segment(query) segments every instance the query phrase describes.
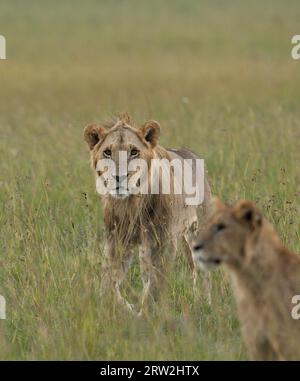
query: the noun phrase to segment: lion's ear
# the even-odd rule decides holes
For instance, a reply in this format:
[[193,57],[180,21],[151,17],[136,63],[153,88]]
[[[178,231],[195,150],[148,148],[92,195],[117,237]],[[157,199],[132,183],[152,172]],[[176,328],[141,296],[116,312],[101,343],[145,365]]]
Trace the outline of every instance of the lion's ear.
[[236,219],[241,223],[248,226],[252,230],[253,230],[257,227],[261,226],[262,222],[262,215],[260,211],[259,211],[254,203],[250,201],[239,201],[233,208],[233,214]]
[[154,148],[157,144],[158,139],[160,134],[160,126],[158,122],[154,121],[148,121],[142,125],[141,130],[143,137],[149,144],[150,142],[151,147]]
[[90,149],[91,151],[97,143],[104,138],[105,134],[105,129],[102,127],[95,124],[91,124],[87,126],[86,126],[84,130],[84,139],[87,143]]

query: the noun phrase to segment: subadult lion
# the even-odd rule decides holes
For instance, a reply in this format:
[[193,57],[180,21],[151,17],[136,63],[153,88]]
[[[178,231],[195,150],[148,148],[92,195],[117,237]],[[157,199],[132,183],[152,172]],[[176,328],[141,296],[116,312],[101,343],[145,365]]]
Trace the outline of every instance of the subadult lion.
[[[112,187],[109,193],[101,196],[104,209],[104,219],[106,234],[101,286],[102,290],[109,288],[114,290],[118,301],[132,310],[133,306],[127,302],[120,292],[120,286],[125,277],[133,255],[133,247],[139,245],[139,259],[143,286],[142,307],[149,294],[155,296],[162,285],[164,269],[167,261],[167,252],[176,250],[178,239],[183,242],[189,265],[193,271],[194,278],[196,278],[196,271],[192,257],[190,246],[192,236],[199,228],[209,207],[211,195],[209,186],[205,178],[204,202],[199,206],[186,205],[184,194],[175,194],[172,186],[170,194],[135,194],[130,187],[123,189],[123,176],[113,175],[115,181],[111,182],[111,178],[105,178],[107,188]],[[126,114],[113,121],[102,125],[88,125],[84,130],[84,138],[91,151],[91,164],[96,176],[96,181],[104,174],[102,170],[97,169],[97,163],[102,159],[112,159],[118,167],[120,151],[126,151],[128,164],[134,159],[144,159],[150,172],[152,164],[152,159],[165,159],[169,161],[176,158],[182,161],[186,159],[198,159],[195,154],[187,150],[169,150],[158,145],[160,130],[159,124],[154,121],[149,121],[138,127],[134,125],[129,116]],[[127,172],[128,183],[135,173]],[[149,187],[152,178],[149,173]],[[176,176],[175,172],[171,171],[171,176]]]
[[293,298],[300,294],[300,256],[286,249],[281,242],[273,227],[263,216],[254,203],[247,201],[241,201],[230,207],[216,200],[216,210],[205,228],[195,242],[193,249],[194,258],[200,267],[207,269],[212,269],[222,264],[226,266],[231,276],[244,340],[251,358],[255,360],[300,360],[300,320],[293,319]]

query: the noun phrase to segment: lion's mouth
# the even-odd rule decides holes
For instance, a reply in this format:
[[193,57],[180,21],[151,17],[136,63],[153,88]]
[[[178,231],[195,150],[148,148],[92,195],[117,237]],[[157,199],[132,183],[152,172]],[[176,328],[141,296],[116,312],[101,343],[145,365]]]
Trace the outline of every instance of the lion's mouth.
[[219,258],[208,258],[200,257],[200,255],[197,259],[197,260],[206,265],[210,265],[217,266],[221,264],[222,262],[223,261]]
[[129,189],[118,186],[115,189],[111,190],[110,194],[114,197],[114,198],[123,199],[129,196],[130,194]]
[[214,256],[208,257],[198,253],[193,252],[193,257],[196,264],[197,265],[202,269],[205,270],[209,270],[217,267],[221,265],[223,261],[221,258]]

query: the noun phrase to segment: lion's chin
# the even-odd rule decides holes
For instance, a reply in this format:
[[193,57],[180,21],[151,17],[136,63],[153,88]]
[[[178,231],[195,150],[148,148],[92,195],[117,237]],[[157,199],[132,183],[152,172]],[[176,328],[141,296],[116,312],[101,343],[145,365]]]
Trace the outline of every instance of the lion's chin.
[[110,195],[114,198],[119,200],[123,200],[127,198],[131,195],[129,191],[127,190],[123,190],[123,192],[121,193],[118,191],[114,191],[110,192]]
[[121,200],[127,199],[130,195],[128,194],[123,195],[125,194],[114,194],[112,195],[111,196],[116,199]]

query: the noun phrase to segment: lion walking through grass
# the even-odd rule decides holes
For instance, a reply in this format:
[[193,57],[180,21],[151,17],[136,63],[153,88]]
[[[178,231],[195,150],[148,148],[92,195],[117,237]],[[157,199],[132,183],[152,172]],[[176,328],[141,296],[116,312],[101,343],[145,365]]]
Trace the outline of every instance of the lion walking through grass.
[[[122,176],[114,175],[114,181],[110,178],[105,178],[106,185],[111,191],[101,196],[103,202],[106,237],[102,270],[102,290],[110,288],[114,289],[117,300],[132,311],[133,307],[121,294],[120,287],[125,278],[131,262],[135,246],[139,246],[139,261],[143,286],[142,301],[143,307],[150,294],[155,300],[164,285],[165,271],[174,260],[170,254],[175,254],[179,240],[183,242],[184,251],[192,271],[195,283],[197,274],[190,247],[192,239],[200,228],[210,205],[211,194],[208,182],[204,178],[204,202],[199,205],[187,205],[186,200],[186,194],[175,194],[173,186],[168,195],[161,192],[157,194],[134,194],[131,188],[122,189]],[[87,126],[84,131],[84,137],[91,151],[91,160],[92,166],[96,173],[96,180],[103,175],[103,171],[97,169],[97,163],[103,158],[112,160],[119,166],[119,151],[127,152],[128,164],[135,159],[142,159],[147,163],[148,179],[152,180],[153,159],[163,159],[169,162],[174,158],[182,162],[186,159],[190,159],[192,175],[196,177],[196,168],[193,164],[198,157],[189,150],[168,150],[158,145],[160,130],[159,124],[154,121],[149,121],[139,127],[135,127],[128,115],[123,115],[117,120],[105,126],[91,125]],[[176,178],[176,171],[171,171],[171,184],[182,179]],[[126,175],[129,181],[133,178],[134,174],[129,171]],[[162,175],[158,184],[161,190]]]

